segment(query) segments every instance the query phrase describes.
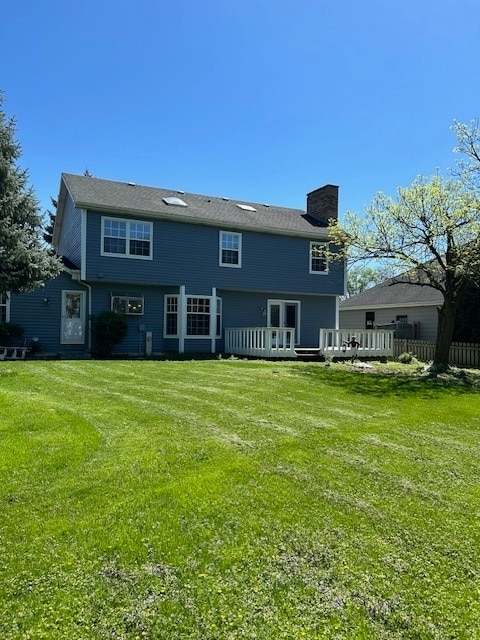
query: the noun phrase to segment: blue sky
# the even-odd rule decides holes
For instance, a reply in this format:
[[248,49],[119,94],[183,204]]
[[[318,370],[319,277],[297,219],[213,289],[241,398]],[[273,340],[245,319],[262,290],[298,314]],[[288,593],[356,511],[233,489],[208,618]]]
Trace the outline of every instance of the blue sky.
[[162,0],[85,0],[81,2],[17,0],[3,6],[0,30],[0,87],[4,92],[4,111],[17,119],[17,138],[23,150],[20,166],[29,169],[30,181],[43,209],[49,208],[49,197],[57,195],[61,171],[82,174],[86,167],[97,177],[304,209],[306,193],[327,183],[340,185],[340,211],[362,211],[379,189],[393,195],[398,186],[407,186],[418,174],[431,175],[438,167],[444,172],[455,163],[453,119],[466,123],[480,115],[480,3],[476,0],[294,0],[175,0],[167,3]]

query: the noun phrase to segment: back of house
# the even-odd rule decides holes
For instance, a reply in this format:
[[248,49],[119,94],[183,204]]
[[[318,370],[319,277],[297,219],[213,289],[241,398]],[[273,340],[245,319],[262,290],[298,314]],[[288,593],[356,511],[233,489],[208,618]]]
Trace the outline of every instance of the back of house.
[[326,185],[307,194],[306,211],[221,197],[215,197],[62,173],[53,238],[54,249],[64,262],[64,269],[61,275],[34,293],[5,297],[0,306],[3,320],[22,324],[26,342],[35,341],[47,353],[66,355],[89,353],[92,347],[91,318],[109,309],[123,314],[128,326],[126,337],[116,347],[116,352],[126,354],[213,353],[225,351],[225,333],[234,328],[245,332],[255,328],[289,328],[295,347],[318,347],[319,328],[338,328],[338,301],[345,288],[343,262],[328,259],[329,220],[338,217],[338,186]]

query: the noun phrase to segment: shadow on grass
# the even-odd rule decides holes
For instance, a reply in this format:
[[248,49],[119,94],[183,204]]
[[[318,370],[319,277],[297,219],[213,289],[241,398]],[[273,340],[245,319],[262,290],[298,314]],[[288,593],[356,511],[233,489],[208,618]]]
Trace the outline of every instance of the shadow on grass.
[[426,398],[449,395],[453,396],[468,395],[480,397],[480,387],[474,385],[480,380],[476,375],[473,379],[466,376],[435,376],[427,374],[406,374],[386,372],[371,370],[359,370],[331,368],[320,365],[309,365],[302,369],[294,368],[295,375],[308,376],[311,380],[316,378],[323,385],[341,388],[349,393],[365,396],[369,395],[378,397],[383,396],[409,397],[413,395]]

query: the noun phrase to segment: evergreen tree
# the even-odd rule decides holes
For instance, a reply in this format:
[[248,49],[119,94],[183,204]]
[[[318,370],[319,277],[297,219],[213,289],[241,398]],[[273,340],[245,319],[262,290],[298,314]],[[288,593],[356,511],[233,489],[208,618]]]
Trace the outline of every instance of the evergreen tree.
[[[55,221],[56,213],[55,213],[58,205],[57,200],[50,196],[51,203],[54,210],[47,210],[44,215],[45,219],[48,215],[48,223],[44,226],[43,239],[48,245],[52,245],[53,237],[53,233]],[[53,251],[53,248],[50,250]]]
[[60,272],[60,262],[43,244],[42,218],[39,212],[39,206],[32,189],[28,184],[28,171],[20,169],[17,162],[21,155],[20,145],[15,139],[15,118],[7,118],[2,108],[4,98],[0,92],[0,292],[10,291],[16,293],[34,290],[56,275]]

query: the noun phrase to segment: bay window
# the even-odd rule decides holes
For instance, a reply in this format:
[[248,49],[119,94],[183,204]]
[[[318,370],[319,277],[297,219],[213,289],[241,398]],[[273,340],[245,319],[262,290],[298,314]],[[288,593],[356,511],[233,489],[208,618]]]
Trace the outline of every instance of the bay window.
[[[212,313],[214,315],[215,337],[221,337],[221,299],[217,298],[198,296],[185,296],[185,336],[190,338],[211,337],[210,330]],[[180,309],[179,296],[177,294],[165,296],[164,329],[164,337],[179,337],[179,329],[180,325],[179,316]]]

